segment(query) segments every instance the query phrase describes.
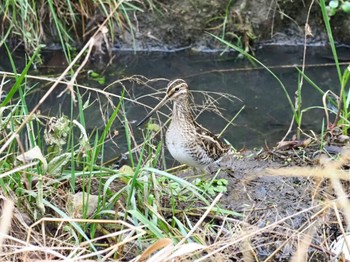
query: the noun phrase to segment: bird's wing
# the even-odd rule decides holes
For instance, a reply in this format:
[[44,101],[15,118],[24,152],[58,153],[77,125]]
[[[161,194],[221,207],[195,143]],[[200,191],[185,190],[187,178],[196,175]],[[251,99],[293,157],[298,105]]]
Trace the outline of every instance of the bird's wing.
[[196,131],[200,145],[210,158],[214,160],[214,161],[218,159],[228,152],[230,148],[230,146],[224,143],[216,136],[206,129],[199,125],[196,127]]

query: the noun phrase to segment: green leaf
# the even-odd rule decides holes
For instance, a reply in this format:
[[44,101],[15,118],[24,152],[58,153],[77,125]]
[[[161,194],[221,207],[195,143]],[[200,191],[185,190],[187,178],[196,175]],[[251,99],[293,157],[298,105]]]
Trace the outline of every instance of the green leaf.
[[102,77],[97,78],[98,83],[102,85],[103,84],[105,84],[106,80],[106,79],[104,76]]
[[216,195],[215,194],[215,192],[213,188],[209,188],[207,191],[208,194],[212,196]]
[[330,1],[328,6],[334,9],[338,8],[339,4],[339,1],[337,0],[334,0]]
[[96,72],[92,70],[89,70],[88,73],[89,77],[90,77],[94,80],[98,82],[100,84],[105,84],[106,80],[105,76],[103,76]]
[[71,153],[65,153],[55,157],[48,163],[48,167],[47,172],[51,175],[56,176],[60,175],[63,167],[67,164],[70,159],[71,155]]
[[160,130],[160,126],[158,124],[152,123],[148,123],[147,125],[147,129],[151,131],[152,132],[158,132]]
[[199,188],[192,184],[181,178],[168,173],[164,171],[158,170],[157,169],[148,167],[144,167],[143,170],[146,171],[152,172],[161,176],[167,177],[175,182],[179,183],[182,187],[184,187],[189,190],[201,200],[205,203],[208,204],[210,203],[206,198],[201,195],[202,194],[200,193],[205,194],[205,192]]
[[342,10],[346,13],[350,13],[350,2],[348,1],[344,2],[341,6]]
[[173,215],[173,219],[177,225],[177,227],[180,231],[181,234],[185,237],[187,235],[188,231],[184,224],[178,219],[174,216]]
[[227,192],[227,187],[225,186],[219,186],[215,188],[215,191],[221,193],[223,193]]
[[335,15],[336,13],[336,9],[332,8],[328,6],[326,6],[327,15],[330,17]]
[[39,46],[34,52],[34,53],[26,65],[26,66],[20,75],[18,76],[16,71],[14,62],[12,58],[11,53],[8,48],[6,44],[5,46],[12,66],[12,68],[15,73],[15,78],[16,82],[15,83],[10,90],[5,98],[0,105],[0,107],[6,106],[20,87],[28,72],[34,60],[39,53],[40,50],[42,46]]
[[100,75],[100,74],[92,70],[89,70],[88,73],[89,76],[93,78],[99,77]]
[[128,213],[129,213],[134,217],[138,219],[143,225],[147,226],[150,231],[156,236],[160,239],[163,238],[164,238],[164,236],[162,232],[162,230],[160,230],[158,226],[149,220],[142,214],[137,210],[129,210]]

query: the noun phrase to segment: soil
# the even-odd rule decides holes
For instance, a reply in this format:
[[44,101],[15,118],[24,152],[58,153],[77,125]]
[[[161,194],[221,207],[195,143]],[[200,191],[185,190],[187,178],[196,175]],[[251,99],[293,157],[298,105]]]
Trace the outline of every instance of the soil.
[[[329,207],[324,209],[326,201],[332,201],[337,197],[328,181],[321,178],[307,177],[296,172],[291,176],[286,176],[285,172],[288,168],[303,165],[302,171],[307,173],[319,166],[317,147],[304,148],[283,150],[276,154],[277,151],[265,152],[257,154],[251,151],[245,153],[235,162],[233,174],[222,172],[219,177],[228,180],[227,192],[223,195],[218,204],[222,207],[242,215],[237,217],[236,229],[232,229],[232,235],[237,231],[237,239],[244,238],[244,234],[255,232],[251,237],[246,239],[253,250],[251,256],[258,261],[264,261],[269,257],[268,261],[289,261],[301,244],[304,236],[310,233],[312,241],[308,250],[308,261],[329,261],[335,255],[330,250],[331,243],[342,234],[334,213]],[[227,248],[225,258],[231,261],[245,261],[242,241],[237,240],[237,246],[233,245]],[[344,190],[349,190],[349,183],[343,183]],[[278,170],[276,175],[271,175],[270,170]],[[337,146],[332,148],[339,152],[342,148]],[[310,227],[314,227],[312,233],[307,232]],[[310,161],[301,160],[301,155]],[[184,176],[188,175],[185,170]]]
[[[298,154],[305,154],[304,148],[296,154],[288,150],[284,152],[293,159],[289,164],[281,158],[269,159],[262,159],[261,156],[247,157],[237,160],[233,174],[225,174],[221,177],[229,180],[227,192],[220,201],[221,206],[244,215],[242,220],[255,230],[264,229],[260,234],[255,234],[250,240],[255,252],[254,257],[259,257],[258,261],[263,261],[275,252],[269,261],[289,261],[301,244],[301,235],[313,224],[315,228],[312,237],[312,242],[308,250],[309,259],[313,257],[319,261],[329,261],[334,254],[329,250],[330,244],[341,234],[334,215],[328,209],[325,213],[320,211],[324,205],[324,201],[330,201],[335,199],[333,190],[328,181],[319,178],[309,177],[302,177],[296,171],[293,177],[285,176],[284,171],[290,166],[298,165]],[[308,172],[316,165],[309,162],[303,162],[304,172]],[[241,250],[233,249],[229,254],[240,254],[234,258],[242,261]],[[314,149],[308,148],[306,154],[316,155]],[[279,170],[277,176],[271,176],[270,170]],[[349,184],[344,182],[343,187],[349,189]],[[273,156],[266,152],[262,156]]]

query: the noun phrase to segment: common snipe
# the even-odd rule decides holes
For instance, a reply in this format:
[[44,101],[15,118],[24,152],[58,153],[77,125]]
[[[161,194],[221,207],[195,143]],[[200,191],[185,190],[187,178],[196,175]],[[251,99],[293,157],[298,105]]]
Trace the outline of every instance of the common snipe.
[[166,134],[166,143],[167,147],[174,159],[183,164],[211,172],[215,171],[220,168],[225,169],[232,169],[232,154],[230,148],[230,146],[222,142],[219,138],[203,127],[196,123],[193,116],[189,99],[189,89],[187,83],[181,79],[176,79],[176,80],[169,82],[165,96],[153,110],[152,109],[143,120],[139,122],[137,126],[139,126],[145,122],[153,113],[165,104],[169,100],[173,101],[172,120]]

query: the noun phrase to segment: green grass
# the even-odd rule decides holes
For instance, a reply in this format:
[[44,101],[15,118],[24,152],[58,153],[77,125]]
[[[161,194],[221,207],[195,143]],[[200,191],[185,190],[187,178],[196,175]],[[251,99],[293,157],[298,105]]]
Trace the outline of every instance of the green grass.
[[[1,134],[0,147],[0,191],[2,196],[15,202],[15,209],[30,221],[30,230],[15,217],[13,223],[18,225],[17,232],[10,231],[16,238],[7,241],[29,241],[29,253],[39,255],[50,254],[58,258],[124,259],[129,260],[144,252],[146,247],[158,244],[165,239],[184,254],[192,253],[190,246],[197,250],[208,249],[205,233],[201,234],[199,221],[203,221],[210,213],[210,218],[206,225],[215,228],[216,216],[239,217],[242,215],[230,210],[222,209],[213,198],[220,192],[224,192],[227,181],[214,179],[197,184],[166,171],[164,155],[162,151],[164,142],[157,142],[158,129],[145,129],[143,133],[145,142],[140,145],[135,144],[133,127],[129,122],[125,109],[125,102],[139,103],[126,92],[123,83],[118,94],[73,84],[72,89],[67,89],[65,95],[71,98],[71,116],[60,115],[53,117],[42,115],[38,110],[40,106],[63,78],[82,57],[76,57],[61,76],[56,78],[33,110],[28,109],[27,100],[33,88],[47,79],[34,79],[28,74],[30,66],[39,52],[38,49],[28,60],[27,66],[20,72],[15,72],[16,64],[8,51],[8,55],[13,64],[14,78],[4,73],[2,83],[11,82],[11,86],[1,104],[0,125]],[[127,142],[129,163],[118,169],[112,166],[103,164],[106,143],[110,138],[115,124],[124,128],[125,138]],[[115,101],[101,130],[96,129],[88,133],[86,124],[89,119],[87,112],[91,103],[97,103],[101,101],[90,101],[90,97],[83,89],[89,89]],[[80,191],[84,193],[80,203],[73,204],[73,196]],[[4,256],[12,259],[11,248],[5,247]],[[47,247],[44,251],[39,251],[35,248],[38,243]],[[70,248],[74,246],[80,246],[78,254]],[[96,206],[92,207],[93,201],[97,197]],[[115,84],[122,83],[123,79],[118,79]],[[59,252],[52,247],[61,246]],[[82,50],[80,54],[89,54]]]

